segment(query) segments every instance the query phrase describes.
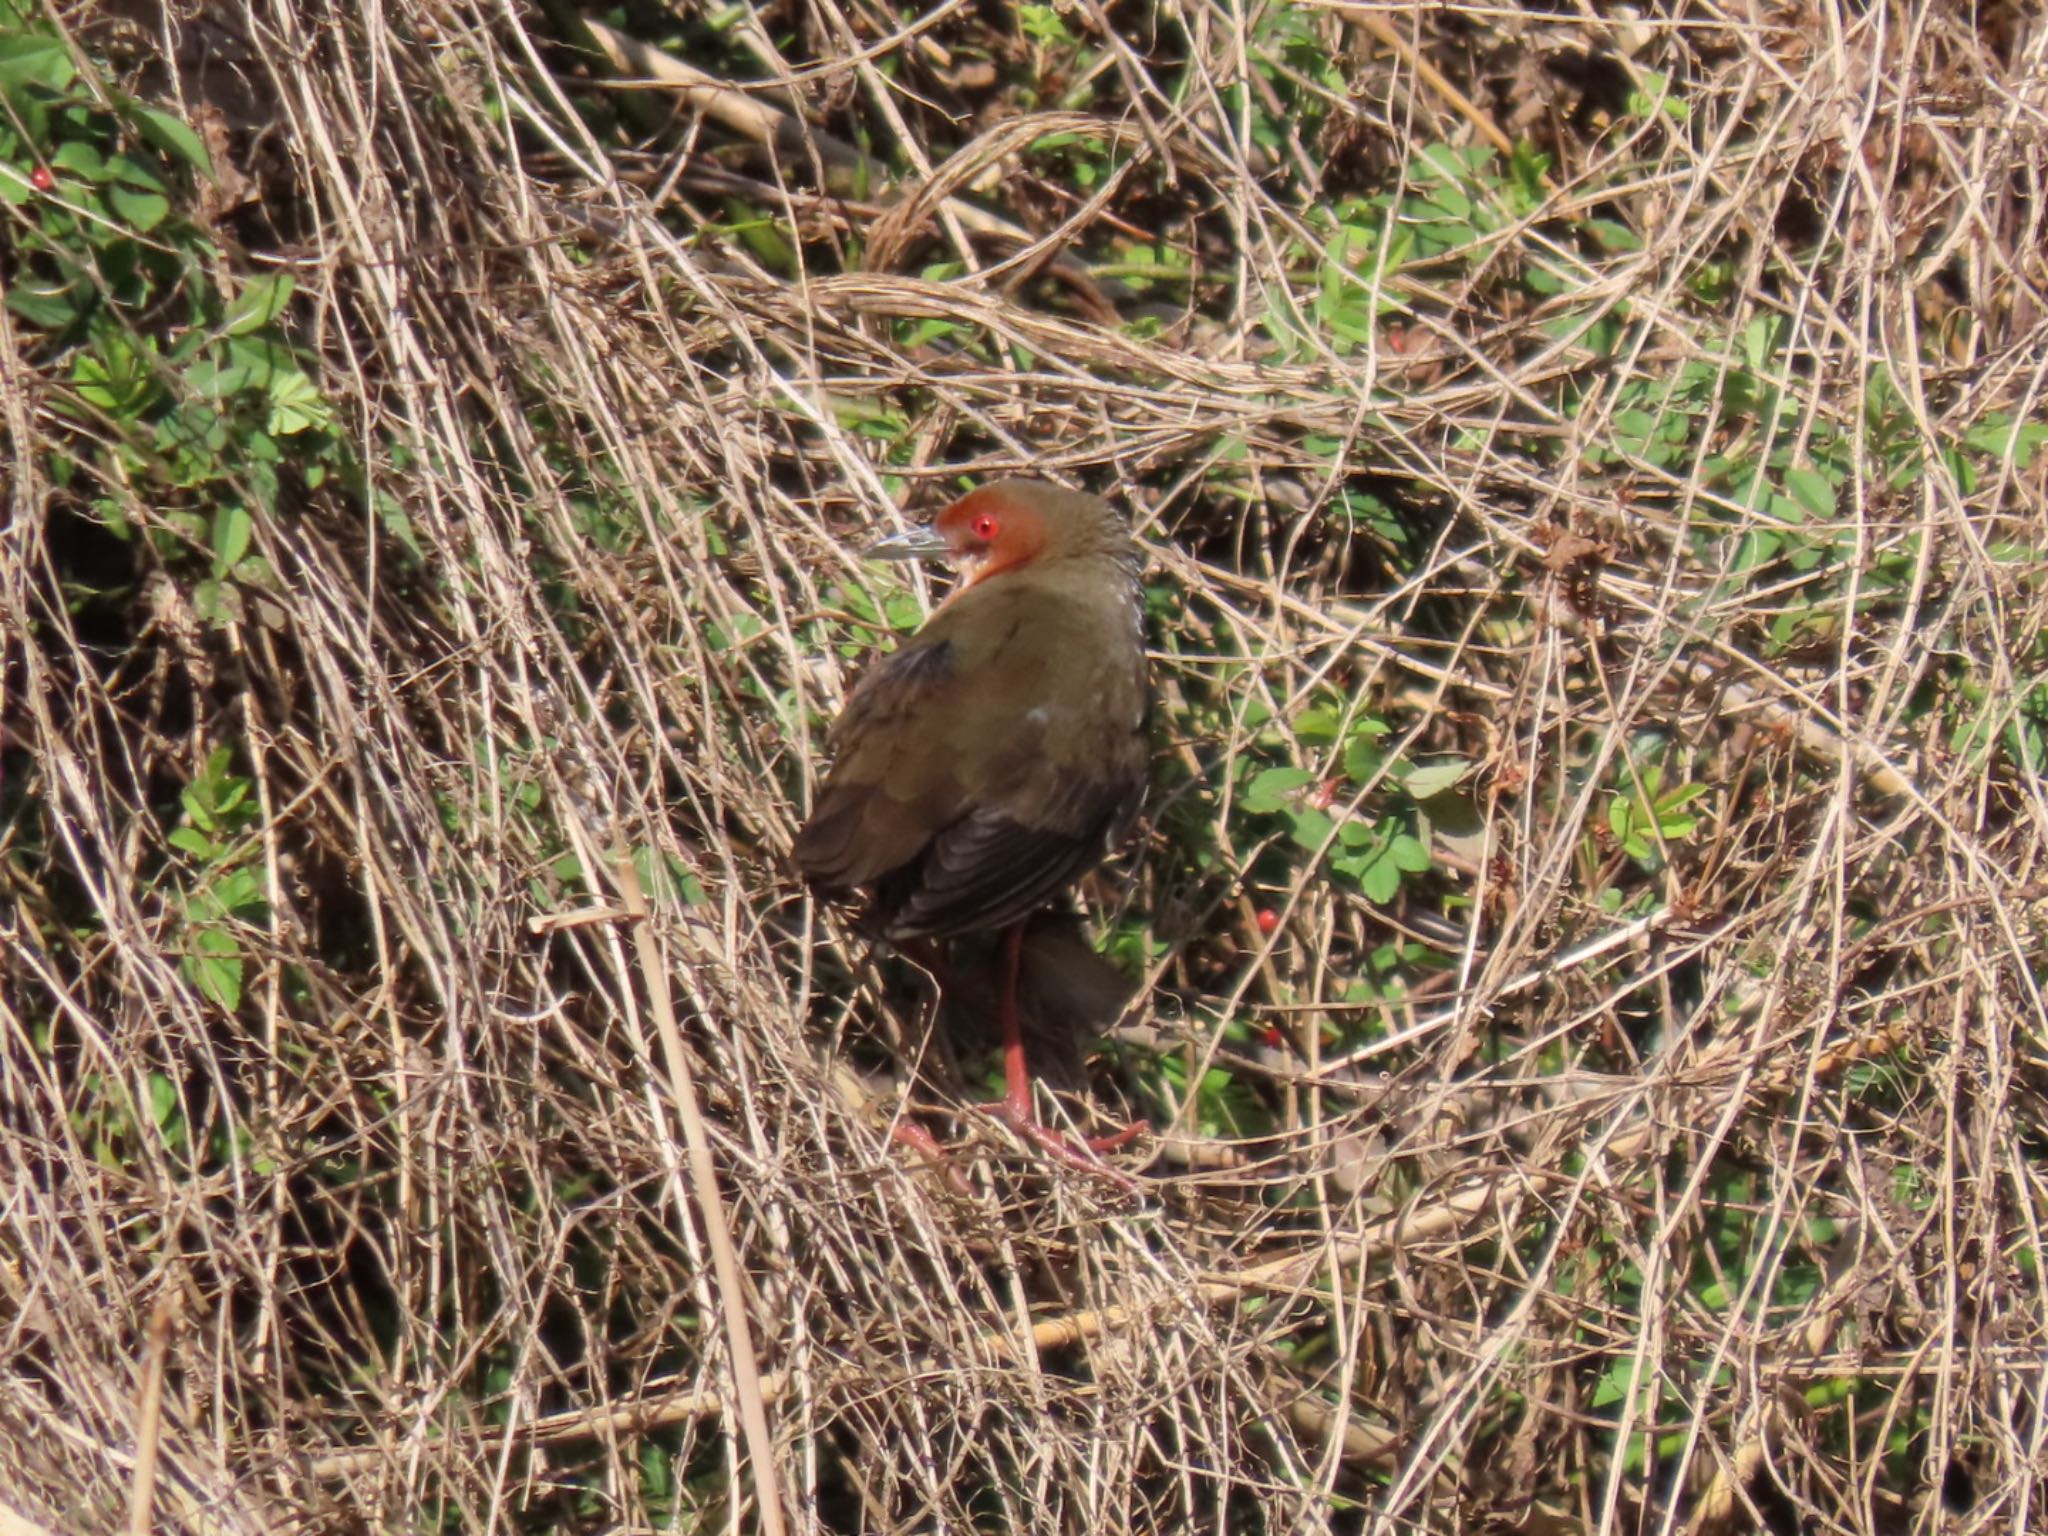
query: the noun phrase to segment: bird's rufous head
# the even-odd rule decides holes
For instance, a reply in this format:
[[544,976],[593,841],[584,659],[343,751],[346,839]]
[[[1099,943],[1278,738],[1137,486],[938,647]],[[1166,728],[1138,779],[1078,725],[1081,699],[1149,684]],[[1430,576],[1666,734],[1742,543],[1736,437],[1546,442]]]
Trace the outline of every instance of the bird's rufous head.
[[949,505],[925,528],[883,540],[867,552],[872,558],[905,559],[939,556],[949,559],[962,573],[962,589],[1016,567],[1048,559],[1091,554],[1128,561],[1133,554],[1126,532],[1113,511],[1098,498],[1034,480],[1003,480],[982,486]]

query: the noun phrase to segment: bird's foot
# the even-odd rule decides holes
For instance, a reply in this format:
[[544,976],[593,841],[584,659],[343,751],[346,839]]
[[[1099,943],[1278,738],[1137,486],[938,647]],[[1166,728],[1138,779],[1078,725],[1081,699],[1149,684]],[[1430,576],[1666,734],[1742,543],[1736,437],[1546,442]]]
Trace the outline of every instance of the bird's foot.
[[[1051,1159],[1066,1166],[1109,1180],[1130,1195],[1139,1195],[1143,1188],[1137,1181],[1102,1161],[1102,1154],[1117,1151],[1150,1132],[1149,1122],[1141,1118],[1111,1135],[1086,1138],[1072,1136],[1043,1124],[1029,1103],[1020,1108],[1007,1098],[976,1106],[1006,1126]],[[941,1142],[925,1124],[907,1116],[896,1121],[890,1129],[891,1140],[915,1152],[938,1170],[952,1193],[966,1198],[973,1192],[953,1148]]]
[[1029,1100],[1020,1103],[1010,1097],[976,1106],[1001,1122],[1057,1163],[1107,1179],[1132,1195],[1140,1194],[1142,1187],[1137,1181],[1103,1161],[1101,1154],[1118,1150],[1149,1132],[1149,1123],[1141,1118],[1112,1135],[1090,1138],[1078,1138],[1044,1125]]
[[972,1197],[972,1188],[950,1150],[942,1144],[926,1126],[914,1119],[904,1118],[897,1120],[891,1129],[891,1139],[920,1154],[940,1172],[950,1191],[962,1197]]
[[[1102,1161],[1101,1153],[1116,1151],[1149,1132],[1149,1121],[1139,1120],[1112,1135],[1090,1138],[1070,1137],[1045,1125],[1033,1116],[1021,1121],[1014,1119],[1006,1100],[980,1106],[1056,1162],[1105,1179],[1134,1196],[1143,1192],[1140,1183]],[[939,1141],[932,1131],[918,1121],[903,1118],[892,1127],[891,1139],[919,1154],[939,1172],[951,1192],[966,1199],[973,1190],[952,1149]]]

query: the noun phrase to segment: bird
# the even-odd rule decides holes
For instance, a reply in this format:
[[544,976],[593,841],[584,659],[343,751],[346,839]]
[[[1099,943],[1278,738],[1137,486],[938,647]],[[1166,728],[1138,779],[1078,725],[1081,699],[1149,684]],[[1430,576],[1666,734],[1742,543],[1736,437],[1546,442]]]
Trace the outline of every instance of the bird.
[[[1126,839],[1141,808],[1148,776],[1148,684],[1137,549],[1117,512],[1094,496],[1028,478],[985,483],[948,505],[928,526],[881,540],[866,553],[883,560],[948,559],[960,580],[921,629],[859,676],[826,740],[831,762],[794,844],[795,863],[812,888],[836,900],[866,899],[860,929],[915,957],[966,936],[997,936],[999,977],[995,992],[1004,1048],[1005,1094],[990,1110],[1024,1137],[1062,1161],[1095,1166],[1095,1154],[1145,1131],[1143,1121],[1116,1137],[1077,1147],[1038,1119],[1018,1001],[1033,919]],[[928,967],[945,990],[944,962]]]

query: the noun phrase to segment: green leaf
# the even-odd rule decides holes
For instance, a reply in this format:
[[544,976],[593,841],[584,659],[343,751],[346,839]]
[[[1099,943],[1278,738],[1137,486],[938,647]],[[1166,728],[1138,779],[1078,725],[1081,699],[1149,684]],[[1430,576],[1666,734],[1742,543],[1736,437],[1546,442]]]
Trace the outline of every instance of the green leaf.
[[1353,783],[1364,784],[1371,782],[1384,766],[1385,756],[1379,745],[1379,736],[1384,733],[1360,730],[1354,733],[1346,743],[1343,758],[1344,775]]
[[283,310],[294,292],[295,280],[288,272],[258,276],[246,283],[225,321],[224,328],[227,335],[242,335],[271,324]]
[[1336,710],[1326,706],[1310,706],[1296,715],[1293,730],[1300,741],[1313,745],[1326,745],[1336,740],[1342,719]]
[[1966,434],[1964,441],[1971,448],[2001,461],[2010,456],[2014,470],[2024,471],[2030,468],[2036,450],[2048,441],[2048,422],[2017,420],[2002,412],[1986,418]]
[[48,162],[51,169],[97,183],[107,180],[111,172],[106,160],[97,147],[87,141],[72,139],[61,143],[52,153]]
[[251,542],[253,523],[249,510],[238,502],[230,502],[221,506],[214,515],[212,534],[216,574],[224,574],[233,570],[247,553]]
[[78,354],[72,366],[72,383],[81,400],[116,417],[131,418],[137,416],[156,393],[149,360],[137,352],[123,336],[116,334],[107,336],[97,351]]
[[1372,828],[1360,823],[1347,824],[1345,842],[1363,847],[1361,852],[1334,857],[1330,864],[1337,873],[1356,880],[1369,899],[1384,903],[1398,894],[1404,873],[1419,873],[1431,867],[1427,848],[1412,834],[1398,829],[1400,823],[1389,821]]
[[268,390],[272,408],[267,421],[268,430],[280,436],[291,436],[307,430],[324,430],[332,424],[332,410],[325,398],[311,379],[297,369],[281,370],[271,381]]
[[1613,419],[1613,440],[1621,452],[1629,454],[1640,454],[1656,433],[1658,419],[1648,411],[1638,408],[1617,411]]
[[1973,495],[1977,489],[1979,478],[1976,464],[1957,449],[1951,448],[1943,452],[1942,459],[1956,482],[1959,491],[1965,497]]
[[169,199],[158,193],[146,192],[115,184],[107,189],[107,199],[114,213],[138,233],[148,233],[157,227],[172,211]]
[[1775,357],[1785,324],[1779,316],[1763,315],[1755,318],[1744,328],[1743,347],[1745,360],[1752,371],[1762,372]]
[[1255,814],[1265,814],[1281,809],[1293,792],[1313,781],[1315,776],[1308,770],[1296,767],[1274,767],[1265,769],[1256,774],[1244,791],[1242,802],[1244,809]]
[[1657,820],[1658,833],[1668,842],[1682,840],[1688,837],[1698,828],[1698,818],[1680,813],[1667,813],[1660,810]]
[[193,951],[184,957],[181,968],[202,994],[229,1012],[236,1010],[241,1000],[244,970],[239,947],[232,933],[218,928],[205,928],[192,933]]
[[1635,801],[1618,795],[1610,804],[1608,813],[1609,829],[1617,843],[1631,858],[1646,858],[1650,850],[1647,840],[1642,836],[1637,824]]
[[1374,844],[1380,840],[1379,824],[1361,817],[1352,817],[1341,824],[1338,830],[1339,841],[1346,849],[1356,849]]
[[8,163],[0,162],[0,204],[19,206],[29,202],[40,195],[33,186],[27,173]]
[[175,483],[190,486],[212,478],[218,457],[225,448],[228,438],[227,423],[219,411],[202,403],[194,402],[180,407],[158,423],[155,439],[160,450],[180,455],[177,470],[186,471]]
[[116,154],[107,161],[107,175],[113,180],[124,186],[146,192],[167,194],[169,190],[164,180],[153,167],[125,154]]
[[1516,142],[1509,161],[1510,182],[1513,195],[1509,201],[1517,216],[1526,216],[1542,204],[1544,197],[1543,179],[1553,163],[1551,156],[1538,151],[1525,139]]
[[1330,841],[1335,830],[1335,822],[1326,812],[1312,808],[1299,808],[1289,812],[1291,841],[1309,853],[1319,853]]
[[242,1006],[242,957],[230,958],[210,954],[197,959],[188,969],[188,974],[204,997],[209,997],[230,1014]]
[[[1442,198],[1454,183],[1468,179],[1471,169],[1460,156],[1456,148],[1448,144],[1434,143],[1422,147],[1408,164],[1408,179],[1416,185],[1429,188],[1432,198]],[[1471,204],[1461,197],[1460,201],[1468,212]]]
[[267,908],[260,871],[255,866],[245,866],[225,873],[210,889],[210,893],[223,912],[247,916],[260,916]]
[[1051,47],[1070,46],[1078,42],[1054,7],[1045,4],[1025,3],[1018,7],[1017,16],[1020,30],[1034,42]]
[[1411,797],[1417,800],[1429,799],[1452,788],[1470,771],[1472,765],[1465,759],[1451,758],[1415,768],[1408,776],[1404,786]]
[[198,859],[209,861],[216,859],[221,851],[220,846],[195,826],[174,828],[166,837],[170,845]]
[[204,792],[199,785],[186,788],[181,794],[181,804],[190,823],[204,832],[217,831],[218,824],[213,815],[209,793]]
[[1671,76],[1661,71],[1645,70],[1639,74],[1640,87],[1629,94],[1627,110],[1633,115],[1646,118],[1660,111],[1677,123],[1685,123],[1690,117],[1690,106],[1673,93]]
[[202,581],[195,585],[192,596],[194,611],[206,622],[218,626],[242,622],[245,616],[241,596],[237,589],[216,578]]
[[1398,894],[1400,886],[1400,872],[1392,858],[1382,855],[1373,859],[1358,875],[1359,885],[1368,899],[1381,903],[1389,902]]
[[1829,518],[1835,515],[1837,509],[1835,489],[1831,481],[1821,472],[1808,468],[1796,468],[1785,471],[1785,486],[1792,498],[1810,515],[1817,518]]
[[153,1072],[149,1075],[148,1084],[152,1121],[160,1130],[169,1122],[177,1110],[178,1096],[176,1087],[165,1073]]
[[132,118],[143,139],[154,148],[179,160],[210,179],[213,174],[210,158],[199,135],[184,121],[171,114],[157,109],[136,105],[131,107]]
[[1605,252],[1627,254],[1643,249],[1641,237],[1627,225],[1612,219],[1592,218],[1582,221],[1582,227]]
[[1752,530],[1745,533],[1738,542],[1736,552],[1731,564],[1732,574],[1744,574],[1766,564],[1776,557],[1785,540],[1781,534],[1766,530]]
[[1625,1356],[1613,1362],[1596,1385],[1589,1404],[1596,1409],[1610,1406],[1623,1400],[1628,1395],[1628,1388],[1635,1375],[1635,1365],[1632,1357]]
[[1709,792],[1709,786],[1699,783],[1685,784],[1656,798],[1655,807],[1658,830],[1666,840],[1680,840],[1690,836],[1698,828],[1698,818],[1686,813],[1683,808]]
[[221,400],[251,389],[268,390],[280,371],[291,368],[289,353],[282,345],[268,340],[231,337],[223,348],[194,361],[185,371],[185,379],[195,394],[203,398]]
[[24,33],[11,36],[0,36],[0,88],[29,84],[41,85],[53,92],[63,92],[73,83],[76,72],[68,50],[59,38],[39,33]]

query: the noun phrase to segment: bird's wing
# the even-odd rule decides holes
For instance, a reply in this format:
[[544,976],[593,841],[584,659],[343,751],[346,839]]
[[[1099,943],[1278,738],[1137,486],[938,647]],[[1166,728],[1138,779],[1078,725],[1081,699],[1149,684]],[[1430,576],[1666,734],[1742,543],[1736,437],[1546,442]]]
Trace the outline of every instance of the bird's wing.
[[834,725],[827,745],[839,755],[858,745],[854,739],[877,729],[916,728],[922,715],[955,685],[957,648],[944,628],[932,624],[897,649],[873,661],[856,684],[839,719]]
[[867,885],[918,856],[934,833],[961,813],[961,792],[935,781],[927,739],[931,720],[945,717],[958,693],[955,649],[943,629],[932,624],[900,648],[871,664],[850,694],[827,742],[836,759],[793,849],[799,867],[808,879],[829,889],[845,890]]
[[967,790],[964,814],[935,831],[922,857],[877,891],[884,925],[894,937],[938,936],[996,930],[1028,916],[1092,868],[1127,830],[1143,798],[1146,758],[1141,734],[1142,697],[1130,708],[1128,724],[1119,724],[1116,710],[1091,686],[1078,697],[1051,700],[1039,721],[1008,720],[1003,743],[956,736],[954,762]]
[[1036,909],[1103,857],[1110,832],[1127,824],[1142,793],[1144,774],[1142,656],[1131,676],[1106,680],[1073,665],[1072,633],[1047,611],[984,588],[946,607],[906,645],[874,665],[851,694],[832,739],[836,760],[795,849],[806,877],[831,890],[873,886],[880,927],[894,938],[953,934],[1001,927]]
[[999,812],[977,809],[939,834],[911,871],[906,871],[900,899],[883,890],[886,929],[895,938],[995,931],[1020,920],[1048,902],[1102,859],[1108,847],[1108,830],[1118,815],[1122,798],[1106,793],[1093,802],[1094,818],[1073,828],[1021,823]]

